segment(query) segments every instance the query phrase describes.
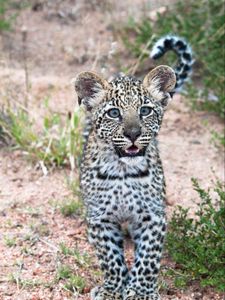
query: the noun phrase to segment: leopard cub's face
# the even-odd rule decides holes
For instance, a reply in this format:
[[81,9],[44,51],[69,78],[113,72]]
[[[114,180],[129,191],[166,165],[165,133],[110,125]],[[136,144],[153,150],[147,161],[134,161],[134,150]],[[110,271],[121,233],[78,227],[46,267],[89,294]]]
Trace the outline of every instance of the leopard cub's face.
[[144,87],[140,81],[127,77],[121,77],[110,83],[110,87],[106,94],[105,101],[102,102],[93,109],[93,116],[94,128],[97,138],[103,143],[110,144],[115,150],[119,157],[128,157],[143,156],[147,147],[152,139],[156,136],[160,128],[163,114],[163,106],[153,98]]
[[111,150],[113,148],[119,157],[131,157],[144,156],[146,149],[151,141],[157,134],[160,128],[164,110],[170,96],[169,92],[174,88],[176,81],[175,73],[170,67],[164,66],[159,66],[151,71],[144,79],[143,82],[130,77],[120,77],[109,83],[105,80],[96,74],[91,72],[83,72],[75,79],[75,88],[78,95],[78,101],[85,105],[86,109],[91,112],[94,131],[99,144],[103,146],[109,146]]

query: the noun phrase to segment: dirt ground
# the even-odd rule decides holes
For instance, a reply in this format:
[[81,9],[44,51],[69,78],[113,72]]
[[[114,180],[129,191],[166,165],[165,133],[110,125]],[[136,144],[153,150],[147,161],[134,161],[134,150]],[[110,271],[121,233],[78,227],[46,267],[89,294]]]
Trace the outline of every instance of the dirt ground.
[[[59,205],[73,196],[67,182],[70,173],[70,169],[56,170],[44,176],[40,169],[30,163],[21,151],[11,151],[3,147],[0,150],[0,300],[29,300],[68,299],[89,300],[89,290],[99,282],[100,276],[94,252],[87,242],[85,222],[83,217],[64,217],[60,211]],[[24,95],[28,92],[28,108],[32,116],[38,123],[45,112],[44,99],[49,98],[49,104],[52,109],[66,114],[76,106],[76,97],[71,86],[71,80],[79,71],[92,69],[109,77],[131,62],[121,42],[114,33],[112,24],[125,22],[129,14],[139,18],[145,12],[155,9],[167,1],[160,1],[151,6],[145,1],[124,1],[117,4],[113,1],[29,1],[33,4],[19,11],[14,31],[0,35],[0,106],[7,98],[13,104],[24,103]],[[191,185],[191,177],[197,177],[202,187],[210,187],[212,178],[224,179],[224,154],[212,141],[211,130],[222,131],[223,125],[217,117],[206,112],[193,112],[188,105],[188,100],[176,94],[165,116],[159,139],[167,184],[168,205],[167,210],[169,217],[177,204],[194,209],[197,196]],[[210,289],[204,289],[195,284],[184,290],[175,289],[168,280],[166,288],[162,289],[162,299],[206,299],[223,299],[223,295],[217,293]],[[70,265],[74,273],[85,279],[86,284],[82,292],[73,295],[64,288],[65,280],[56,280],[58,267],[62,264]],[[76,248],[81,257],[63,254],[62,244],[72,249]],[[30,89],[26,91],[25,75],[26,67]],[[166,268],[170,263],[165,256],[161,268]],[[128,244],[128,264],[131,259],[131,248]],[[89,263],[84,260],[84,253],[88,253]]]

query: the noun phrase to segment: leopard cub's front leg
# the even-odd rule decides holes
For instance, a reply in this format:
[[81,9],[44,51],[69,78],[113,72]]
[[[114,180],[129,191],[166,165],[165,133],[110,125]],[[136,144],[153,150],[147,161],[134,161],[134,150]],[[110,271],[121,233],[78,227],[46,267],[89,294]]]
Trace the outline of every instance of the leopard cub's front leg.
[[122,294],[127,278],[128,271],[125,262],[123,251],[123,242],[121,229],[119,225],[115,223],[111,223],[106,220],[99,220],[97,221],[89,221],[89,239],[91,243],[95,246],[98,258],[100,262],[101,269],[104,275],[104,281],[102,286],[94,288],[91,292],[91,300],[122,300]]
[[91,292],[90,297],[91,295],[91,300],[122,300],[122,295],[121,293],[109,291],[103,287],[96,287],[92,289]]
[[130,289],[124,293],[124,295],[123,299],[128,300],[160,300],[160,297],[158,293],[157,293],[150,295],[137,295],[136,291],[135,291],[131,289]]
[[132,225],[131,229],[131,233],[135,244],[135,259],[134,264],[129,273],[129,276],[127,284],[123,294],[124,300],[159,300],[160,298],[157,288],[157,279],[159,271],[160,266],[160,262],[162,251],[163,241],[165,233],[166,227],[166,223],[165,219],[163,215],[151,213],[151,214],[140,217],[138,222]]

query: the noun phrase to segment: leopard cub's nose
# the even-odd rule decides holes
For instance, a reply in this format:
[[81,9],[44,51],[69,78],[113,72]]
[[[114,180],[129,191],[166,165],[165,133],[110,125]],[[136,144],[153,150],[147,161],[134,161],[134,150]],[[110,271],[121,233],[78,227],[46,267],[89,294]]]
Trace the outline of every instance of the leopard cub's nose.
[[133,142],[134,143],[141,134],[141,128],[139,127],[132,127],[130,128],[126,128],[124,131],[124,136],[130,139],[132,143]]

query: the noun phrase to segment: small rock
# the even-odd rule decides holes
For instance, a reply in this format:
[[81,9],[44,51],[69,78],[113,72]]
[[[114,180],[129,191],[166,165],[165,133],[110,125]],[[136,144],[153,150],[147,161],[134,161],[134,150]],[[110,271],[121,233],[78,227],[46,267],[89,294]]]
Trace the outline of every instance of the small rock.
[[35,2],[32,6],[32,11],[38,12],[39,11],[43,10],[44,4],[43,2],[39,1]]
[[200,144],[202,143],[198,140],[191,140],[190,143],[193,144]]
[[166,198],[168,199],[166,199],[166,204],[170,206],[173,206],[175,203],[175,201],[171,199]]
[[66,12],[60,11],[58,11],[57,15],[61,18],[65,19],[67,16],[65,13]]

